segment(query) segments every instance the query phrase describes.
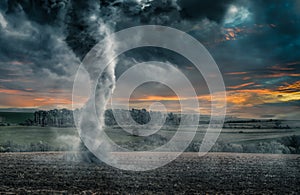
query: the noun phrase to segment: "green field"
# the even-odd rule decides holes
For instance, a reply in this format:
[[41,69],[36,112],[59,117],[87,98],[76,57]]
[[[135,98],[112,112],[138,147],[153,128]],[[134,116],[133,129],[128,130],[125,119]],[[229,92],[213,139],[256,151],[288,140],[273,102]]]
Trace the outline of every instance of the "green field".
[[[29,151],[33,148],[32,150],[77,150],[80,144],[80,140],[76,128],[57,128],[53,127],[23,126],[0,126],[0,149],[2,146],[2,151],[8,151],[3,149],[4,148],[10,147],[10,151]],[[284,145],[280,142],[276,142],[283,138],[288,138],[294,135],[300,137],[300,129],[223,129],[218,139],[217,151],[225,149],[226,152],[231,151],[235,151],[237,146],[238,152],[240,146],[252,144],[250,150],[256,151],[256,146],[262,143],[266,145],[258,146],[263,148],[259,149],[259,152],[269,151],[267,147],[276,147],[270,151],[275,153],[288,150],[288,146]],[[134,136],[117,127],[107,127],[105,130],[108,136],[117,144],[130,149],[134,147],[134,150],[147,150],[152,149],[167,142],[173,137],[176,130],[174,127],[166,127],[157,132],[152,138]],[[204,127],[198,129],[193,141],[196,145],[200,143],[206,132]],[[192,133],[188,127],[186,129],[186,134]],[[197,151],[197,147],[191,151]],[[11,148],[17,148],[17,150],[12,150]]]
[[72,128],[59,128],[41,127],[29,126],[31,127],[21,126],[2,126],[0,129],[0,148],[2,151],[44,151],[71,150],[75,150],[79,145],[79,140],[76,129]]
[[46,142],[51,144],[55,143],[57,138],[62,135],[67,136],[77,136],[77,132],[76,129],[72,128],[59,128],[49,127],[23,126],[3,126],[5,127],[0,127],[0,143],[2,143],[8,141],[12,141],[18,144],[27,144],[41,142]]

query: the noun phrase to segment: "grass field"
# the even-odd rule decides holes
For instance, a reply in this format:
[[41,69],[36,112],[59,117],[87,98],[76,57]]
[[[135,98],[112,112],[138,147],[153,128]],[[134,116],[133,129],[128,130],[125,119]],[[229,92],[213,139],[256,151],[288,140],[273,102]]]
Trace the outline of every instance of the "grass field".
[[36,127],[32,126],[28,127],[22,126],[6,126],[4,127],[0,127],[0,132],[1,134],[0,139],[0,143],[2,143],[8,140],[12,141],[18,144],[28,144],[38,142],[46,142],[51,144],[55,143],[57,138],[61,135],[68,136],[77,136],[77,132],[76,129],[72,128],[62,128]]
[[[290,138],[294,136],[297,140],[296,141],[295,152],[300,142],[300,129],[223,129],[213,150],[213,151],[224,152],[242,152],[245,150],[246,152],[271,153],[290,153],[289,143],[283,143],[279,140],[287,139],[285,140],[290,142]],[[23,126],[2,126],[0,129],[0,146],[10,147],[21,148],[21,150],[12,150],[15,151],[23,151],[23,147],[30,147],[33,143],[34,147],[34,151],[45,150],[77,150],[80,144],[80,140],[76,128],[57,128],[53,127]],[[146,137],[133,136],[119,128],[113,127],[108,127],[105,130],[110,139],[119,145],[129,149],[138,150],[150,150],[166,143],[174,136],[176,129],[169,127],[163,128],[154,135]],[[205,135],[205,131],[203,128],[199,128],[195,136],[191,146],[187,151],[197,151],[199,148],[199,144]],[[187,127],[186,132],[187,134],[191,133]],[[25,151],[31,151],[27,149]],[[40,146],[35,146],[37,144]]]
[[78,135],[76,129],[72,128],[59,128],[41,127],[29,126],[31,127],[21,126],[2,126],[0,129],[0,147],[2,146],[6,148],[8,147],[12,148],[8,151],[30,151],[33,147],[32,151],[49,150],[71,150],[78,146],[79,140]]
[[[78,136],[76,128],[66,128],[44,127],[32,126],[28,127],[24,126],[17,126],[16,124],[23,122],[27,119],[33,119],[33,113],[19,112],[0,112],[0,122],[9,123],[11,126],[0,126],[0,144],[10,141],[20,145],[27,145],[33,143],[45,143],[55,147],[70,145],[75,142],[78,142]],[[228,128],[222,130],[222,132],[219,137],[218,141],[221,142],[233,144],[239,144],[263,142],[270,142],[270,141],[294,135],[300,136],[300,128],[286,129],[226,129]],[[111,139],[118,144],[125,145],[129,142],[140,142],[145,140],[147,138],[133,136],[124,131],[120,128],[114,127],[107,127],[106,132]],[[156,134],[168,140],[170,140],[176,131],[176,127],[164,127]],[[203,138],[206,132],[205,126],[201,125],[198,129],[197,133],[194,139],[194,142],[200,142]],[[190,133],[189,128],[186,128],[186,134]]]

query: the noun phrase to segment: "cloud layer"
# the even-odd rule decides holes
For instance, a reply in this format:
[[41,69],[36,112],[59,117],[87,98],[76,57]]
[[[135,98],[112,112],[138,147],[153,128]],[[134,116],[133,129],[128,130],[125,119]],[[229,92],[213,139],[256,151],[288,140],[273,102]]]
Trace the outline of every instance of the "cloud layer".
[[[108,34],[132,26],[150,24],[166,25],[177,28],[186,32],[193,36],[206,46],[218,64],[223,75],[228,92],[229,114],[238,116],[257,117],[270,116],[295,118],[299,109],[300,45],[300,8],[298,0],[284,1],[250,1],[246,0],[238,1],[230,0],[226,1],[170,0],[136,0],[94,1],[42,0],[12,0],[0,2],[0,107],[70,107],[72,84],[77,67],[88,51],[99,41]],[[119,57],[116,72],[117,78],[131,66],[138,62],[154,60],[166,62],[172,64],[181,70],[191,81],[199,96],[199,101],[206,105],[208,90],[203,79],[190,62],[183,57],[173,52],[159,48],[140,48],[127,52]],[[157,101],[157,97],[164,96],[160,98],[175,108],[179,107],[171,100],[174,94],[170,91],[157,87],[157,84],[148,84],[136,91],[132,102],[136,102],[136,106],[144,106],[149,99]],[[284,107],[289,112],[288,116],[281,113]],[[246,106],[249,113],[244,113]],[[208,105],[205,109],[210,110]]]

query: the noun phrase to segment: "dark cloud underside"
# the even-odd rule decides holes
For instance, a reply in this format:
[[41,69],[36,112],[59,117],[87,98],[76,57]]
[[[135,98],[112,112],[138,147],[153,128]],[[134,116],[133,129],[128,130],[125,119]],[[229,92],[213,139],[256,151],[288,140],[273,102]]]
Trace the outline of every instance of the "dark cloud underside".
[[[200,41],[210,52],[219,66],[224,78],[229,94],[229,109],[238,116],[245,111],[245,107],[254,107],[249,112],[258,113],[262,116],[279,116],[280,108],[286,107],[292,117],[297,116],[296,108],[299,108],[300,48],[300,4],[298,0],[284,0],[280,1],[262,0],[253,1],[247,0],[200,0],[117,0],[113,1],[103,0],[2,0],[0,4],[0,91],[2,95],[0,107],[9,107],[13,106],[9,98],[20,96],[29,104],[17,104],[21,106],[35,107],[44,105],[42,101],[56,102],[45,97],[50,96],[62,103],[68,103],[71,95],[73,79],[78,66],[88,51],[97,43],[109,34],[126,28],[138,25],[154,24],[170,26],[185,31]],[[140,48],[127,52],[119,57],[116,71],[117,77],[128,68],[137,62],[153,60],[167,62],[179,68],[184,74],[188,76],[196,89],[200,99],[206,97],[207,91],[206,86],[202,78],[187,59],[173,52],[158,48]],[[145,88],[136,93],[135,98],[144,93],[151,86],[147,84]],[[37,96],[44,98],[35,98],[41,102],[31,105],[30,100]]]

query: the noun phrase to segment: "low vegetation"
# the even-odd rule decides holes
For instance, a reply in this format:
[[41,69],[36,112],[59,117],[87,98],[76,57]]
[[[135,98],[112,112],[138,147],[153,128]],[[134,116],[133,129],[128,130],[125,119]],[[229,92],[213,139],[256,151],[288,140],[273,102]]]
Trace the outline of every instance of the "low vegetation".
[[[0,113],[3,126],[0,127],[0,152],[27,152],[50,151],[75,151],[82,150],[82,144],[76,130],[73,126],[72,121],[72,112],[65,109],[61,110],[39,111],[33,113]],[[266,153],[289,154],[300,154],[300,133],[298,128],[290,129],[281,129],[287,125],[278,120],[259,120],[241,121],[228,121],[224,124],[229,128],[224,128],[220,136],[218,141],[211,150],[213,152],[229,152],[252,153]],[[111,110],[105,111],[105,120],[107,127],[105,130],[108,135],[113,141],[122,146],[131,150],[138,151],[142,151],[151,150],[168,142],[176,131],[177,125],[180,121],[180,117],[170,112],[167,116],[166,124],[160,131],[153,135],[146,137],[134,136],[124,131],[117,126]],[[186,152],[198,152],[204,134],[204,130],[207,124],[200,124],[199,129],[193,141],[186,150]],[[144,109],[141,110],[133,109],[130,112],[131,116],[140,124],[144,124],[149,122],[150,118],[149,112]],[[23,126],[13,125],[23,120],[27,117],[27,123]],[[246,125],[255,129],[243,128]],[[267,128],[270,123],[274,128]],[[261,128],[255,128],[259,123]],[[118,112],[125,112],[121,110]]]

